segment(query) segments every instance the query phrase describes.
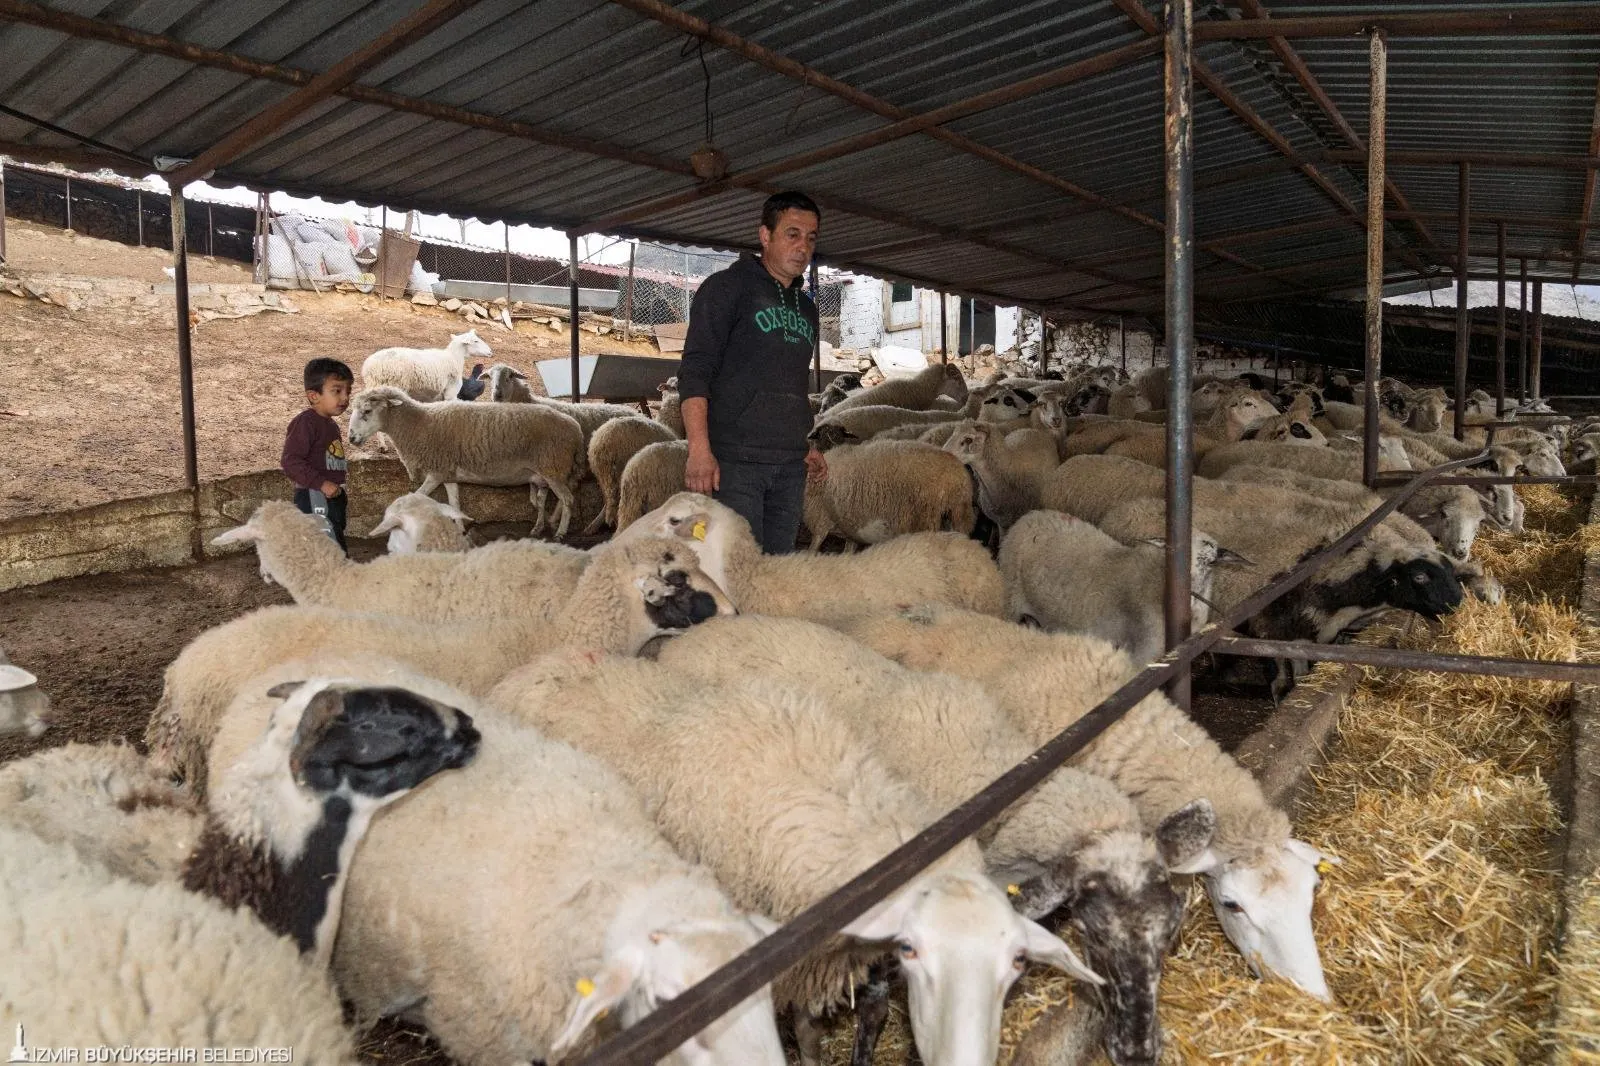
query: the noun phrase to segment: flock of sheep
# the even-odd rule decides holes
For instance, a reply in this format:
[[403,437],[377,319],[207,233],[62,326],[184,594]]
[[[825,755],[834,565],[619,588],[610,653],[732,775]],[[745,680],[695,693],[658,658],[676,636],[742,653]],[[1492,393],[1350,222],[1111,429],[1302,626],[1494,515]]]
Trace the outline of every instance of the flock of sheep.
[[[386,433],[422,491],[396,499],[373,534],[389,533],[389,555],[356,564],[294,506],[269,502],[218,542],[254,546],[262,569],[296,604],[257,610],[199,635],[168,667],[141,758],[125,745],[59,747],[0,767],[0,1001],[43,1045],[294,1045],[297,1062],[354,1062],[343,999],[360,1027],[387,1015],[422,1023],[463,1066],[563,1061],[658,1008],[936,820],[1104,700],[1161,650],[1162,371],[1126,383],[1100,368],[1063,380],[998,380],[973,389],[952,366],[868,387],[838,382],[814,400],[831,473],[805,499],[813,547],[835,534],[849,551],[766,556],[732,510],[682,488],[684,444],[671,388],[654,419],[624,407],[543,400],[508,366],[491,367],[482,401],[461,401],[464,361],[490,354],[473,334],[445,349],[369,363],[351,407],[351,441]],[[677,1064],[781,1064],[783,1017],[807,1066],[820,1062],[820,1016],[854,1001],[860,1013],[856,1063],[869,1062],[892,978],[904,978],[915,1045],[927,1066],[993,1064],[1006,992],[1031,961],[1099,988],[1105,1049],[1119,1065],[1156,1061],[1158,978],[1184,913],[1173,875],[1200,875],[1223,929],[1251,967],[1328,998],[1312,924],[1313,894],[1330,857],[1291,836],[1290,820],[1201,728],[1160,694],[1148,696],[1067,767],[668,1058]],[[1300,384],[1272,394],[1259,380],[1197,381],[1194,576],[1197,618],[1226,609],[1356,523],[1380,501],[1360,484],[1359,410]],[[1247,627],[1265,636],[1337,642],[1393,607],[1434,617],[1498,588],[1469,555],[1480,522],[1518,526],[1516,495],[1442,483]],[[601,483],[614,536],[587,552],[534,538],[472,547],[462,534],[457,484],[527,485],[541,517],[553,493],[559,541],[586,473]],[[1385,380],[1384,465],[1416,469],[1485,449],[1453,440],[1438,396]],[[1521,428],[1498,437],[1485,462],[1498,471],[1561,472],[1561,441]],[[0,730],[44,731],[50,707],[26,670],[0,665]],[[1054,915],[1075,928],[1083,957],[1041,922]]]

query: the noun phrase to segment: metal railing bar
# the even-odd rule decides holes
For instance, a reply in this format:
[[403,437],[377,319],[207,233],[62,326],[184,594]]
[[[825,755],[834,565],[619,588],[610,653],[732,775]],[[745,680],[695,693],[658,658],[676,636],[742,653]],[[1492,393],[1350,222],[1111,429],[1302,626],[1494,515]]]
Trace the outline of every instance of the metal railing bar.
[[1213,653],[1240,656],[1351,663],[1360,665],[1437,672],[1475,674],[1585,684],[1600,684],[1600,665],[1468,655],[1348,644],[1318,644],[1309,642],[1270,640],[1228,635],[1220,638],[1212,648]]

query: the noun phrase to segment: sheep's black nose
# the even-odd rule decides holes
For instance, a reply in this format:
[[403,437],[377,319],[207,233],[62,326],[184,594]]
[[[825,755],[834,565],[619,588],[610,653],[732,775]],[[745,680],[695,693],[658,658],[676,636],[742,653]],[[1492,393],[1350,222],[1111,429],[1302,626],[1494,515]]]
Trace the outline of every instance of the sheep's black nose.
[[697,624],[716,616],[718,612],[717,604],[713,596],[703,591],[694,591],[689,599],[688,612],[691,624]]

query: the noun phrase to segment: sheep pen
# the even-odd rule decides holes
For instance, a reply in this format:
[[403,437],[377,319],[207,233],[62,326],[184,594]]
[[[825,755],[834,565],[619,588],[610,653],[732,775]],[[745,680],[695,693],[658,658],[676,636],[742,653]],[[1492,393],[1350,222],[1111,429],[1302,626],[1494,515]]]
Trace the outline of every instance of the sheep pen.
[[[1461,1048],[1483,1048],[1482,1058],[1510,1055],[1531,1059],[1561,1034],[1591,1033],[1600,997],[1600,965],[1574,963],[1566,987],[1582,993],[1565,1007],[1569,1021],[1547,1027],[1543,1018],[1555,999],[1554,970],[1538,960],[1552,947],[1558,877],[1544,852],[1557,820],[1545,787],[1566,744],[1557,705],[1565,687],[1494,679],[1400,673],[1388,686],[1371,681],[1346,713],[1340,747],[1322,772],[1318,802],[1296,819],[1297,831],[1344,858],[1326,880],[1315,921],[1338,1008],[1324,1008],[1280,985],[1256,982],[1221,935],[1198,893],[1164,982],[1165,1061],[1383,1061],[1457,1058]],[[73,713],[72,736],[91,728],[136,737],[155,692],[141,689],[136,665],[121,658],[139,630],[179,623],[190,628],[170,642],[165,662],[197,631],[252,606],[282,601],[282,589],[260,585],[252,558],[244,556],[181,570],[105,576],[63,584],[47,611],[48,588],[14,591],[0,610],[10,652],[40,675],[43,688]],[[1471,653],[1573,658],[1596,650],[1574,621],[1584,547],[1600,548],[1600,532],[1579,528],[1569,502],[1554,490],[1524,487],[1528,533],[1520,539],[1485,530],[1474,550],[1509,591],[1505,606],[1468,605],[1447,621],[1437,646]],[[1027,974],[1012,997],[1005,1018],[1003,1062],[1072,995],[1070,983]],[[362,1060],[387,1066],[447,1066],[448,1062],[422,1031],[386,1022],[360,1042]],[[1411,798],[1381,793],[1376,755],[1389,750],[1441,756],[1431,776],[1411,781]],[[1456,901],[1448,920],[1414,928],[1411,906],[1389,897],[1385,876],[1426,892],[1425,903]],[[1481,999],[1468,983],[1498,976],[1508,981],[1505,1002],[1488,999],[1499,1020],[1465,1017]],[[909,1035],[898,1007],[874,1061],[903,1063]],[[1429,836],[1411,852],[1372,848],[1375,836],[1391,840],[1397,827]],[[126,596],[117,610],[85,614],[94,589],[115,587]],[[828,1039],[829,1063],[848,1060],[847,1014]],[[1445,1011],[1415,992],[1436,976],[1448,977],[1466,959],[1453,988],[1436,982]],[[1505,787],[1487,773],[1503,764],[1524,768],[1527,780]],[[1512,966],[1510,948],[1532,950],[1534,966]],[[1400,857],[1418,860],[1447,838],[1446,847],[1419,865],[1401,866]],[[1471,900],[1484,884],[1475,913],[1462,921],[1461,902]],[[1429,646],[1419,622],[1407,646]],[[1411,764],[1414,756],[1389,755],[1389,763]],[[1401,985],[1396,956],[1407,960]]]

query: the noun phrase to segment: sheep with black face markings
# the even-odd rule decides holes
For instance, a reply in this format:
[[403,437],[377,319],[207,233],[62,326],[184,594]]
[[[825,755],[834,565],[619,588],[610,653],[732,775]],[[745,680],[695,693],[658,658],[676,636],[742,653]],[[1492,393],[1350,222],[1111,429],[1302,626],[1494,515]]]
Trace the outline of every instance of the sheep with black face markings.
[[527,485],[536,511],[534,534],[544,527],[547,492],[554,492],[558,501],[557,540],[564,538],[570,521],[577,485],[585,469],[582,432],[577,422],[558,411],[539,405],[478,404],[455,400],[421,405],[397,389],[385,387],[361,391],[351,400],[349,432],[350,443],[359,445],[376,432],[384,432],[396,446],[410,479],[423,479],[418,491],[426,496],[443,483],[451,507],[460,510],[459,483],[511,486]]
[[[1160,1048],[1155,1001],[1163,959],[1181,919],[1181,902],[1168,886],[1167,867],[1187,861],[1209,844],[1215,821],[1204,800],[1169,816],[1147,838],[1130,801],[1107,780],[1065,766],[976,834],[990,877],[1009,886],[1023,914],[1036,920],[1064,905],[1096,969],[1104,975],[1113,1006],[1107,1045],[1114,1063],[1154,1062]],[[936,804],[952,809],[1031,754],[1032,747],[974,681],[905,669],[840,633],[802,620],[747,616],[712,621],[666,643],[658,658],[661,666],[713,686],[730,676],[757,676],[813,693],[829,713],[870,741],[889,771],[917,784]],[[857,997],[857,1010],[866,1032],[856,1046],[870,1050],[887,1010],[886,998]],[[869,990],[887,992],[887,981],[869,982]]]
[[[1325,856],[1310,845],[1291,838],[1289,818],[1267,801],[1254,777],[1224,752],[1204,729],[1159,694],[1149,695],[1103,733],[1072,762],[1078,769],[1113,780],[1135,803],[1146,825],[1156,825],[1201,797],[1209,801],[1216,814],[1216,832],[1209,847],[1172,871],[1201,874],[1224,931],[1257,973],[1269,969],[1323,1000],[1329,997],[1311,924],[1313,894]],[[1032,744],[1043,745],[1125,684],[1137,669],[1127,657],[1096,638],[1042,632],[947,607],[931,605],[842,616],[827,623],[891,659],[914,669],[951,674],[981,683]]]
[[336,647],[346,656],[377,655],[406,662],[468,692],[481,693],[540,649],[570,645],[634,655],[651,639],[734,609],[719,587],[701,571],[695,553],[681,541],[641,536],[597,551],[562,609],[549,622],[525,616],[445,624],[315,607],[267,607],[206,631],[189,644],[166,669],[162,693],[144,734],[152,759],[160,769],[178,773],[195,788],[204,780],[205,752],[227,705],[245,681],[281,662],[303,658],[319,647]]

